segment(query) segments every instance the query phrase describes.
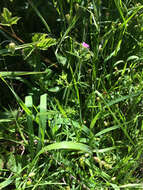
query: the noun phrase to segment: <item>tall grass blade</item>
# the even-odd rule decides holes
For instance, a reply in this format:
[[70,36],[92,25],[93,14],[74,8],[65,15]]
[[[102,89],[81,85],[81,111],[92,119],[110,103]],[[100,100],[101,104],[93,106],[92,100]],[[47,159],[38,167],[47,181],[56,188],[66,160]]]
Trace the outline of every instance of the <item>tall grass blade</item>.
[[35,165],[40,155],[47,152],[48,151],[55,150],[64,149],[62,150],[66,149],[70,151],[70,150],[74,151],[78,151],[87,152],[91,154],[92,154],[92,152],[89,146],[86,145],[81,143],[72,142],[62,141],[64,142],[59,142],[52,144],[49,145],[42,148],[37,154],[34,159],[32,163],[32,168],[34,164]]
[[33,75],[42,74],[46,74],[47,72],[48,71],[45,71],[41,72],[0,72],[0,75],[5,78],[10,77],[22,76],[29,75]]
[[100,136],[109,132],[117,129],[121,127],[119,126],[112,126],[114,127],[110,127],[103,130],[95,134],[95,138],[96,137]]
[[100,116],[101,112],[97,113],[96,115],[91,122],[90,126],[90,130],[91,129],[95,126],[96,122]]
[[[31,115],[27,115],[27,122],[28,128],[29,142],[29,152],[30,152],[33,159],[34,154],[34,150],[33,152],[34,146],[34,134],[33,121],[33,117],[32,119]],[[25,104],[31,111],[32,112],[33,103],[32,96],[26,96],[25,99]]]
[[51,30],[46,21],[39,11],[31,0],[28,0],[29,3],[32,7],[38,16],[41,20],[45,26],[48,32],[51,33]]
[[17,101],[21,107],[28,115],[32,115],[32,113],[27,107],[24,103],[20,98],[10,86],[7,82],[1,75],[0,73],[0,77],[2,81],[6,84],[13,94]]
[[69,26],[60,40],[60,41],[55,52],[56,55],[58,51],[58,50],[60,47],[62,43],[65,39],[68,34],[75,25],[78,19],[78,18],[79,17],[75,16],[72,21],[70,25]]
[[55,100],[60,111],[65,118],[68,118],[66,113],[62,107],[57,99],[55,99]]
[[45,133],[46,127],[47,117],[47,113],[46,115],[47,109],[47,94],[43,94],[45,95],[41,95],[40,100],[40,107],[39,122],[39,131],[38,135],[39,139],[37,150],[38,152],[42,147],[43,145],[44,147]]
[[108,105],[106,101],[102,95],[102,94],[97,91],[96,92],[101,99],[102,97],[102,99],[104,102],[107,108],[117,123],[119,125],[123,131],[125,135],[129,140],[131,143],[131,144],[135,146],[134,142],[133,141],[129,135],[126,129],[116,116],[115,114]]

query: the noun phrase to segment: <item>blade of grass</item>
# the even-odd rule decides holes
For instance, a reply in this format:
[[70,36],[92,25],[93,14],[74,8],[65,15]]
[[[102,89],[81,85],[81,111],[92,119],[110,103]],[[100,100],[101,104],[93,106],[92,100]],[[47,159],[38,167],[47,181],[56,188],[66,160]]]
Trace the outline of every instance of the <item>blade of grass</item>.
[[46,21],[39,11],[36,7],[32,2],[31,0],[28,0],[29,3],[36,13],[41,20],[43,24],[44,24],[48,32],[51,33],[51,30]]
[[31,112],[20,98],[15,92],[12,88],[11,86],[10,88],[10,86],[7,82],[1,75],[0,73],[0,77],[2,81],[6,84],[11,91],[14,96],[19,104],[22,108],[27,114],[32,116],[32,113]]
[[2,189],[6,187],[11,184],[14,180],[13,178],[9,178],[4,181],[0,183],[0,189]]
[[40,139],[38,143],[37,150],[38,152],[42,147],[43,145],[44,147],[45,133],[46,128],[47,116],[46,112],[47,110],[47,94],[43,94],[45,95],[41,95],[40,100],[40,107],[39,122],[39,131],[38,135],[39,139]]
[[[33,122],[33,117],[32,119],[31,115],[27,115],[27,122],[28,128],[29,142],[29,151],[31,154],[32,159],[34,156],[34,150],[33,152],[34,148],[34,137],[33,139],[34,135]],[[33,103],[32,96],[26,96],[25,99],[25,104],[31,111],[32,112]]]
[[97,90],[96,92],[98,95],[104,102],[107,108],[117,123],[121,128],[123,131],[125,135],[129,140],[131,143],[132,144],[135,146],[134,142],[133,141],[129,135],[126,129],[123,125],[118,119],[115,114],[108,105],[101,93],[100,94]]
[[91,129],[95,126],[96,122],[100,116],[101,112],[97,113],[96,115],[91,122],[90,126],[90,130]]
[[60,111],[65,118],[68,118],[65,111],[64,110],[57,99],[55,99],[55,100]]
[[129,184],[118,186],[121,188],[139,188],[143,189],[143,183],[139,183],[141,184]]
[[100,136],[104,134],[117,129],[121,127],[117,125],[117,126],[110,127],[99,132],[95,134],[95,137]]
[[35,166],[37,162],[40,155],[47,152],[47,151],[56,150],[65,149],[69,150],[78,151],[86,152],[92,154],[92,151],[89,146],[85,145],[85,144],[73,142],[64,141],[62,142],[57,142],[44,147],[39,151],[33,160],[31,164],[31,167],[29,169],[30,172],[34,166],[34,164]]
[[48,151],[53,150],[61,149],[74,150],[85,152],[87,152],[91,154],[92,152],[89,146],[86,145],[81,143],[72,142],[62,141],[64,142],[60,142],[54,143],[43,148],[42,149],[36,156],[37,157],[38,157],[42,154]]
[[58,44],[57,48],[55,52],[56,55],[58,51],[58,50],[60,47],[62,43],[68,34],[75,25],[78,19],[78,18],[79,17],[75,16],[72,21],[70,25],[69,26],[60,40],[60,42]]
[[42,74],[46,74],[47,72],[48,71],[44,71],[42,72],[0,72],[0,75],[3,77],[14,77],[19,76],[32,75]]
[[116,6],[118,10],[123,21],[125,24],[125,18],[123,12],[121,8],[122,8],[122,1],[120,0],[114,0]]
[[109,105],[109,107],[120,102],[128,99],[131,98],[141,95],[143,92],[143,91],[141,91],[137,93],[133,93],[131,94],[126,96],[122,96],[118,98],[116,98],[116,99],[109,102],[110,103],[106,102],[108,103],[104,106],[105,109],[107,105],[108,107]]

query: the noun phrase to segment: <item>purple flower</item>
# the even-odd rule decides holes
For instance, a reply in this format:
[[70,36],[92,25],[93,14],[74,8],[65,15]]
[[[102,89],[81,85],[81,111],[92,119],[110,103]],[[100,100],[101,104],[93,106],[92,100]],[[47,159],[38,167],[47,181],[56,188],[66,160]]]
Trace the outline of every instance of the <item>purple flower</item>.
[[83,47],[88,48],[90,47],[87,43],[83,42],[82,45]]

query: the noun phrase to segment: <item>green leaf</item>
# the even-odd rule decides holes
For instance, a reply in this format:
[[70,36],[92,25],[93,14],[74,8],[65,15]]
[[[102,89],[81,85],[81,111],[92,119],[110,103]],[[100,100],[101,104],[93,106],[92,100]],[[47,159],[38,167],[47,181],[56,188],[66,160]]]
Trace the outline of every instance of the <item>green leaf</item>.
[[140,183],[136,184],[127,184],[119,186],[121,188],[143,188],[143,183]]
[[12,72],[11,71],[9,72],[0,72],[0,76],[5,77],[7,78],[12,77],[12,78],[18,76],[31,75],[45,74],[47,74],[51,72],[51,71],[47,69],[46,71],[40,72],[18,72],[20,71],[16,72],[18,71],[14,72],[16,71]]
[[10,18],[11,18],[12,14],[7,8],[3,8],[3,13],[1,14],[3,18],[4,18],[6,22],[9,22]]
[[[0,155],[0,170],[2,170],[4,166],[4,159],[2,155]],[[1,175],[1,171],[0,173]]]
[[65,118],[68,118],[66,112],[65,111],[60,104],[60,103],[56,98],[55,100],[60,111]]
[[139,57],[137,56],[133,55],[129,57],[128,56],[127,62],[130,61],[134,61],[132,60],[136,61],[139,60]]
[[51,150],[64,149],[72,150],[76,150],[84,152],[92,153],[90,147],[86,145],[81,143],[71,142],[64,141],[62,142],[58,142],[47,146],[43,148],[42,149],[36,156],[37,157],[38,157],[42,154],[46,152]]
[[92,154],[92,152],[89,146],[85,145],[85,144],[73,142],[64,141],[62,142],[58,142],[51,144],[47,146],[46,146],[39,151],[33,160],[31,164],[31,170],[32,168],[37,162],[40,155],[47,152],[47,151],[56,150],[65,149],[69,150],[87,152],[91,154]]
[[59,91],[61,89],[57,86],[49,89],[47,90],[50,92],[55,92],[55,93]]
[[110,183],[110,184],[114,189],[115,190],[120,190],[119,186],[118,186],[115,184]]
[[[27,123],[28,127],[29,139],[29,152],[30,152],[33,159],[34,153],[33,149],[34,143],[34,138],[33,140],[34,134],[33,121],[33,117],[32,119],[31,115],[27,115]],[[32,96],[26,96],[25,99],[25,104],[28,109],[32,112],[33,102]]]
[[19,169],[22,169],[17,167],[19,166],[17,166],[15,156],[12,154],[11,153],[8,159],[7,166],[8,169],[15,173],[17,173]]
[[9,178],[4,181],[0,183],[0,189],[4,188],[11,184],[14,180],[15,179]]
[[112,147],[105,148],[103,149],[95,150],[95,152],[100,153],[111,152],[113,150],[117,149],[119,147],[114,146]]
[[100,112],[98,113],[97,114],[93,119],[91,122],[90,126],[90,130],[91,129],[95,126],[96,122],[98,119],[101,113]]
[[65,66],[67,61],[67,58],[57,53],[56,52],[56,57],[58,61],[61,65]]
[[37,45],[37,47],[41,50],[46,50],[50,47],[54,45],[56,45],[56,43],[57,43],[55,39],[51,38],[44,38],[46,39],[43,38],[41,39],[39,40],[41,40]]
[[48,37],[48,35],[46,34],[41,33],[37,33],[32,37],[32,41],[34,42],[38,42],[37,43],[36,47],[40,49],[41,50],[46,50],[50,47],[54,45],[56,45],[57,41],[56,43],[56,39]]
[[27,114],[32,116],[33,117],[31,112],[26,106],[19,96],[17,95],[13,89],[1,75],[1,74],[0,72],[0,77],[2,81],[6,84],[13,94],[19,104],[22,108]]
[[44,146],[45,134],[46,127],[47,117],[47,112],[46,114],[47,108],[47,94],[45,94],[41,96],[40,99],[40,108],[39,123],[39,131],[38,136],[40,140],[39,139],[38,146],[37,145],[38,152],[41,148],[43,144]]
[[113,100],[109,102],[107,102],[107,103],[104,107],[104,108],[110,106],[111,106],[125,100],[138,96],[142,94],[143,92],[143,91],[138,91],[140,92],[130,94],[125,96],[122,96]]
[[103,130],[99,132],[95,135],[95,137],[100,136],[106,133],[117,129],[121,127],[117,125],[117,126],[110,127]]
[[17,24],[18,20],[20,20],[20,17],[12,17],[10,20],[10,24],[12,25]]
[[14,16],[16,17],[12,17],[12,13],[6,8],[3,8],[3,13],[1,15],[1,23],[0,24],[4,26],[11,26],[15,24],[17,24],[17,23],[20,18],[21,17]]

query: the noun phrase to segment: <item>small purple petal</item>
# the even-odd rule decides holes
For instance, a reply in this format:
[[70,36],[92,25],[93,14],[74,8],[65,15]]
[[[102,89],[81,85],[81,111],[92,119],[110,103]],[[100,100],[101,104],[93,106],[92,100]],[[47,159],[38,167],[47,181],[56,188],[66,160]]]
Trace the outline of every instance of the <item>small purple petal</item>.
[[90,47],[87,43],[83,42],[82,45],[83,47],[88,48]]

